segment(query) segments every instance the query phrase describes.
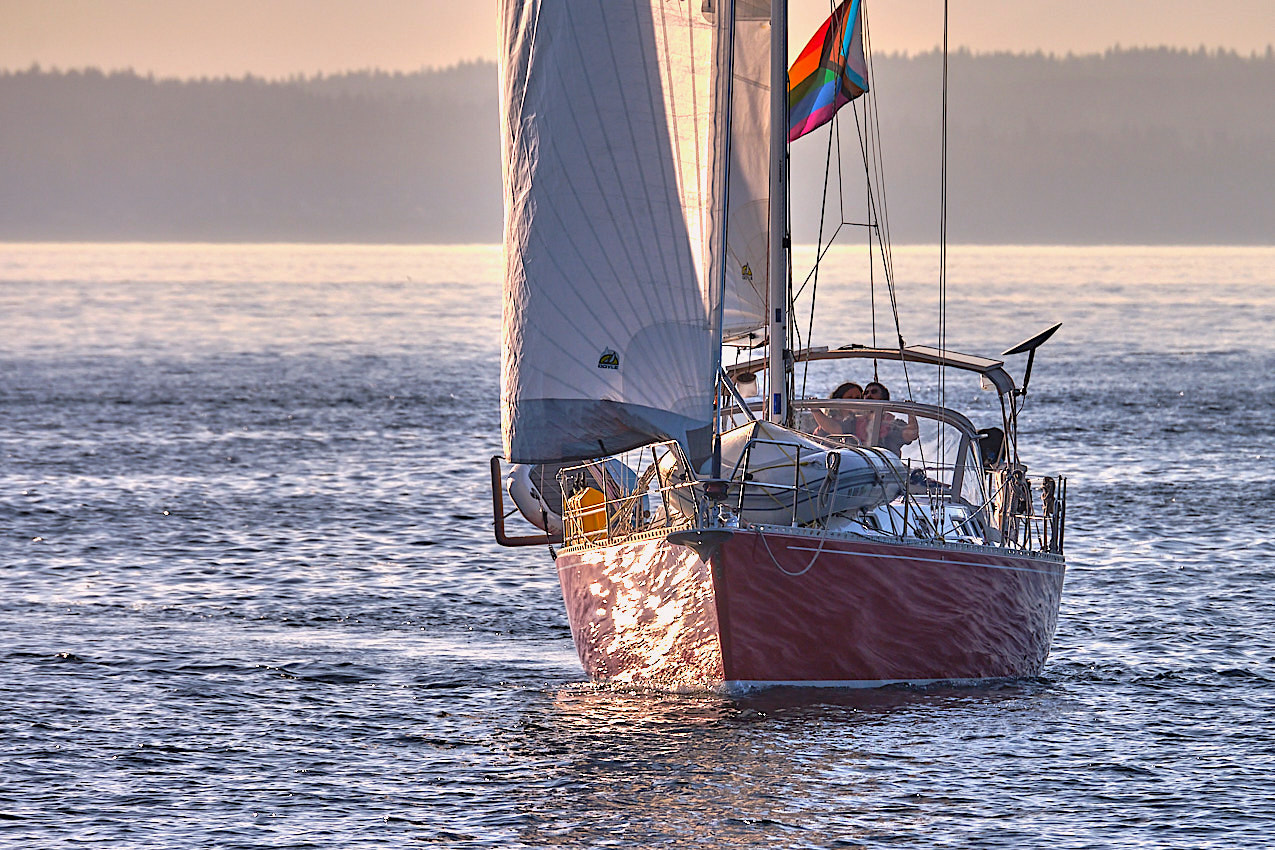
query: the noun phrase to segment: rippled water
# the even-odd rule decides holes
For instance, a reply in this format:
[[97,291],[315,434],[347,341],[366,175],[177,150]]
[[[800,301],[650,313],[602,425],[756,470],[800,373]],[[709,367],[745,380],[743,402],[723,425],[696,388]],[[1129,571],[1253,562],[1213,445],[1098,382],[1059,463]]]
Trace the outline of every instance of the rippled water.
[[[1033,470],[1069,474],[1069,571],[1054,651],[1042,678],[990,687],[763,693],[743,700],[601,689],[583,683],[547,552],[499,549],[489,538],[486,459],[498,450],[499,250],[325,246],[0,245],[0,758],[0,841],[18,846],[204,847],[565,846],[874,847],[1268,847],[1275,815],[1275,249],[960,249],[951,254],[948,344],[992,355],[1058,319],[1065,325],[1037,358],[1025,420]],[[856,253],[846,252],[821,273],[816,343],[869,342],[872,325]],[[907,341],[934,342],[934,250],[905,248],[895,255]],[[980,417],[994,413],[990,397],[949,378],[948,400]],[[809,391],[824,394],[840,375],[812,372]],[[914,374],[918,395],[933,388],[933,376]]]

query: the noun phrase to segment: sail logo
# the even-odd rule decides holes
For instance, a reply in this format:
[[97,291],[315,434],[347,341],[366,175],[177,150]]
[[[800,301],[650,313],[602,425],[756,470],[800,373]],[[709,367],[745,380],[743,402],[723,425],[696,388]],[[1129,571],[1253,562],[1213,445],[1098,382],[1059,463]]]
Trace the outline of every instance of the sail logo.
[[751,283],[753,279],[753,273],[749,264],[748,263],[744,263],[741,268],[741,276],[747,281]]
[[603,369],[618,369],[620,365],[620,359],[618,354],[613,350],[606,348],[602,353],[598,361],[598,368]]

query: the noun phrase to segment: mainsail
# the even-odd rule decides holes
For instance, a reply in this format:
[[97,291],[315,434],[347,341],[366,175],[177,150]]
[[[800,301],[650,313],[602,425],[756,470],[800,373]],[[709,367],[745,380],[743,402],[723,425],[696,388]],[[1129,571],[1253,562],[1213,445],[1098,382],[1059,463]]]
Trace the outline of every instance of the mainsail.
[[867,68],[863,45],[862,20],[862,0],[844,0],[812,38],[792,65],[789,74],[789,142],[830,121],[839,108],[868,91]]
[[[502,419],[505,455],[512,462],[536,462],[596,457],[668,438],[681,440],[695,457],[707,455],[721,331],[716,325],[720,305],[732,330],[764,324],[764,306],[756,304],[756,291],[765,292],[765,240],[739,248],[737,261],[727,264],[718,245],[724,206],[713,186],[724,165],[727,138],[724,87],[715,72],[722,45],[732,43],[726,25],[703,4],[660,0],[621,4],[595,0],[502,0],[502,119],[506,204]],[[719,306],[723,262],[734,293],[746,283],[752,298],[729,294]],[[748,210],[758,202],[757,189],[744,183],[736,202]],[[732,160],[749,159],[746,147],[733,149]],[[732,192],[740,168],[732,168]],[[764,208],[757,221],[765,233]]]

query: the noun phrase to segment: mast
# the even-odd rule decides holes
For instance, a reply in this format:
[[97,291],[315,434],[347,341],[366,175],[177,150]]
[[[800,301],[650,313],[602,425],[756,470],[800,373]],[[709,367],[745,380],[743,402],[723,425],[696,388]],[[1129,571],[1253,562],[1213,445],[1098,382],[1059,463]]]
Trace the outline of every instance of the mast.
[[771,1],[770,148],[768,319],[769,329],[768,379],[770,396],[767,406],[767,417],[771,422],[785,424],[788,418],[789,401],[786,357],[787,343],[788,270],[787,196],[788,84],[787,73],[787,0]]

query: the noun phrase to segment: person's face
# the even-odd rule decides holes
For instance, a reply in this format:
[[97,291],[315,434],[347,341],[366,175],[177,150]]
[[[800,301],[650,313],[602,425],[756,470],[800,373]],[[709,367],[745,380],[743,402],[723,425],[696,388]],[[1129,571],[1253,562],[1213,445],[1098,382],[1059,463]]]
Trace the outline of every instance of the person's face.
[[862,390],[856,386],[852,386],[845,390],[839,397],[842,399],[860,399],[864,396]]
[[878,385],[869,385],[864,392],[863,398],[871,400],[884,400],[885,397],[884,392],[882,387]]

